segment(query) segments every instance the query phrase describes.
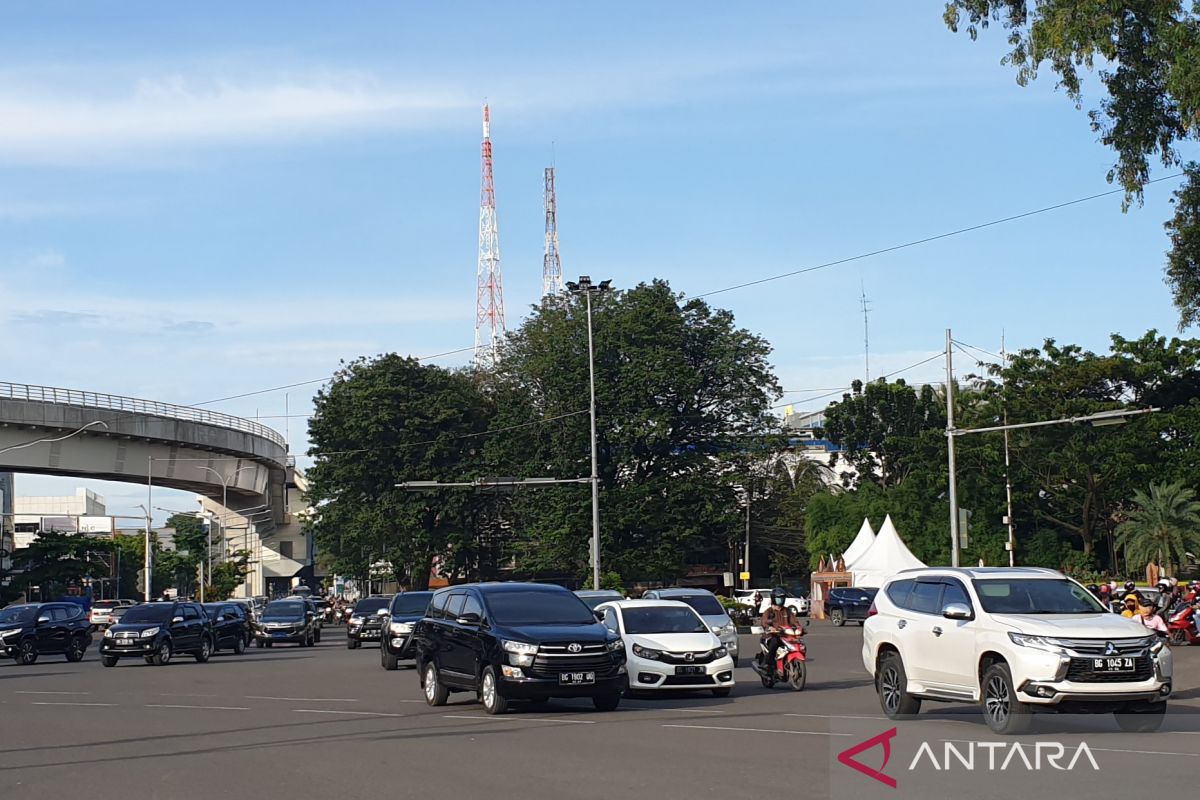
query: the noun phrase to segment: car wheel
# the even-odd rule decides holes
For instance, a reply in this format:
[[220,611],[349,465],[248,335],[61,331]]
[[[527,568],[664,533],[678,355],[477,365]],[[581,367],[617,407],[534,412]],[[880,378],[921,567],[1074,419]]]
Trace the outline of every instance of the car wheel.
[[87,646],[81,637],[74,637],[69,644],[65,654],[67,661],[73,663],[82,661]]
[[840,609],[834,609],[830,615],[832,623],[835,627],[840,627],[844,626],[845,622],[844,612]]
[[1123,731],[1137,733],[1151,733],[1158,730],[1164,722],[1167,702],[1161,702],[1132,705],[1114,715],[1118,725]]
[[239,655],[244,654],[246,647],[245,641],[240,637],[235,640],[233,650],[235,654]]
[[615,711],[619,706],[621,699],[621,692],[608,693],[610,694],[597,695],[592,698],[594,706],[597,711],[606,712]]
[[982,691],[983,699],[982,708],[986,723],[993,732],[1004,735],[1013,735],[1023,733],[1031,726],[1032,714],[1028,705],[1017,700],[1016,692],[1013,686],[1010,669],[1006,663],[994,663],[984,673]]
[[266,645],[265,644],[263,640],[255,640],[255,644],[257,648],[262,648]]
[[352,639],[347,639],[347,649],[357,649],[362,645],[359,641]]
[[898,720],[910,719],[920,712],[921,700],[908,694],[906,674],[899,654],[893,652],[885,655],[881,661],[877,673],[876,683],[882,709],[889,719]]
[[158,647],[154,655],[150,657],[152,663],[158,666],[164,666],[168,664],[172,657],[172,650],[170,642],[164,640]]
[[201,663],[206,663],[211,657],[213,650],[211,641],[206,637],[202,637],[200,648],[194,655],[196,662]]
[[265,647],[269,648],[273,647],[273,642],[268,640],[264,644]]
[[790,663],[787,670],[788,683],[791,688],[796,691],[801,691],[805,688],[807,679],[806,662],[797,660]]
[[112,656],[102,656],[101,661],[103,666],[108,668],[115,667],[118,662],[118,657]]
[[499,715],[505,713],[508,707],[508,700],[501,695],[496,677],[494,668],[489,666],[483,671],[480,687],[480,700],[486,713],[490,715]]
[[436,666],[431,662],[425,666],[422,680],[425,699],[430,706],[442,706],[446,704],[450,691],[440,683]]
[[711,691],[714,697],[722,698],[730,696],[732,689],[731,687],[725,687],[721,688],[716,688]]
[[380,651],[381,649],[381,664],[382,668],[389,671],[397,670],[399,661],[398,657],[390,653],[386,647],[385,648],[381,642]]
[[321,642],[321,631],[319,628],[314,635],[314,644]]
[[20,665],[33,665],[37,660],[39,656],[35,643],[31,640],[27,640],[21,643],[16,660]]

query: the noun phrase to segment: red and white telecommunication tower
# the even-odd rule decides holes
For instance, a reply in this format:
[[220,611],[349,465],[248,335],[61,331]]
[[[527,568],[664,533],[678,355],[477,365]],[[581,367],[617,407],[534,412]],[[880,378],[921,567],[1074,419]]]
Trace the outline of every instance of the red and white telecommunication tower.
[[499,345],[505,330],[505,320],[498,229],[493,181],[493,159],[490,135],[490,119],[489,106],[485,103],[483,107],[482,171],[477,274],[477,304],[474,358],[476,364],[482,366],[494,365],[498,359]]
[[549,167],[544,170],[545,239],[543,270],[543,299],[559,295],[563,292],[562,266],[560,261],[556,214],[555,167]]

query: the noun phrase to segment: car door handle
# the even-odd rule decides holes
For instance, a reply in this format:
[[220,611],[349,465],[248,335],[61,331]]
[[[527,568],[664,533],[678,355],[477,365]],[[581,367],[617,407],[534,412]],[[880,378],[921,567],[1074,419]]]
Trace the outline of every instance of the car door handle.
[[897,627],[901,629],[905,628],[907,624],[907,621],[903,619],[899,619],[897,623]]
[[935,636],[940,637],[943,632],[942,628],[938,627],[933,627],[932,632]]

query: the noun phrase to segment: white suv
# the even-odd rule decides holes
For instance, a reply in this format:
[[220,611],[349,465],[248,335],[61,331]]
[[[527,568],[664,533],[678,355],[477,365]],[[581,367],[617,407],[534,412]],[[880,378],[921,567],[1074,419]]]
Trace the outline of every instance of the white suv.
[[1055,571],[1035,568],[928,568],[904,571],[890,579],[878,593],[864,627],[863,664],[874,679],[884,713],[891,719],[908,719],[919,712],[922,700],[980,702],[988,726],[997,733],[1018,734],[1027,728],[1034,710],[1086,713],[1114,712],[1123,730],[1150,732],[1161,726],[1171,688],[1172,657],[1164,641],[1137,622],[1108,612],[1083,586]]

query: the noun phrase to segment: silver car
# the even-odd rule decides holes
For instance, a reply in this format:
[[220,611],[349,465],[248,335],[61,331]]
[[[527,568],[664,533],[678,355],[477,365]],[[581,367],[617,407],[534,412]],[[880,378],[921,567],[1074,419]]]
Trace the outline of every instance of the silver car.
[[642,599],[683,601],[697,611],[718,637],[732,659],[736,668],[738,664],[739,652],[739,640],[736,627],[715,595],[707,590],[691,588],[668,588],[652,590],[643,594]]

